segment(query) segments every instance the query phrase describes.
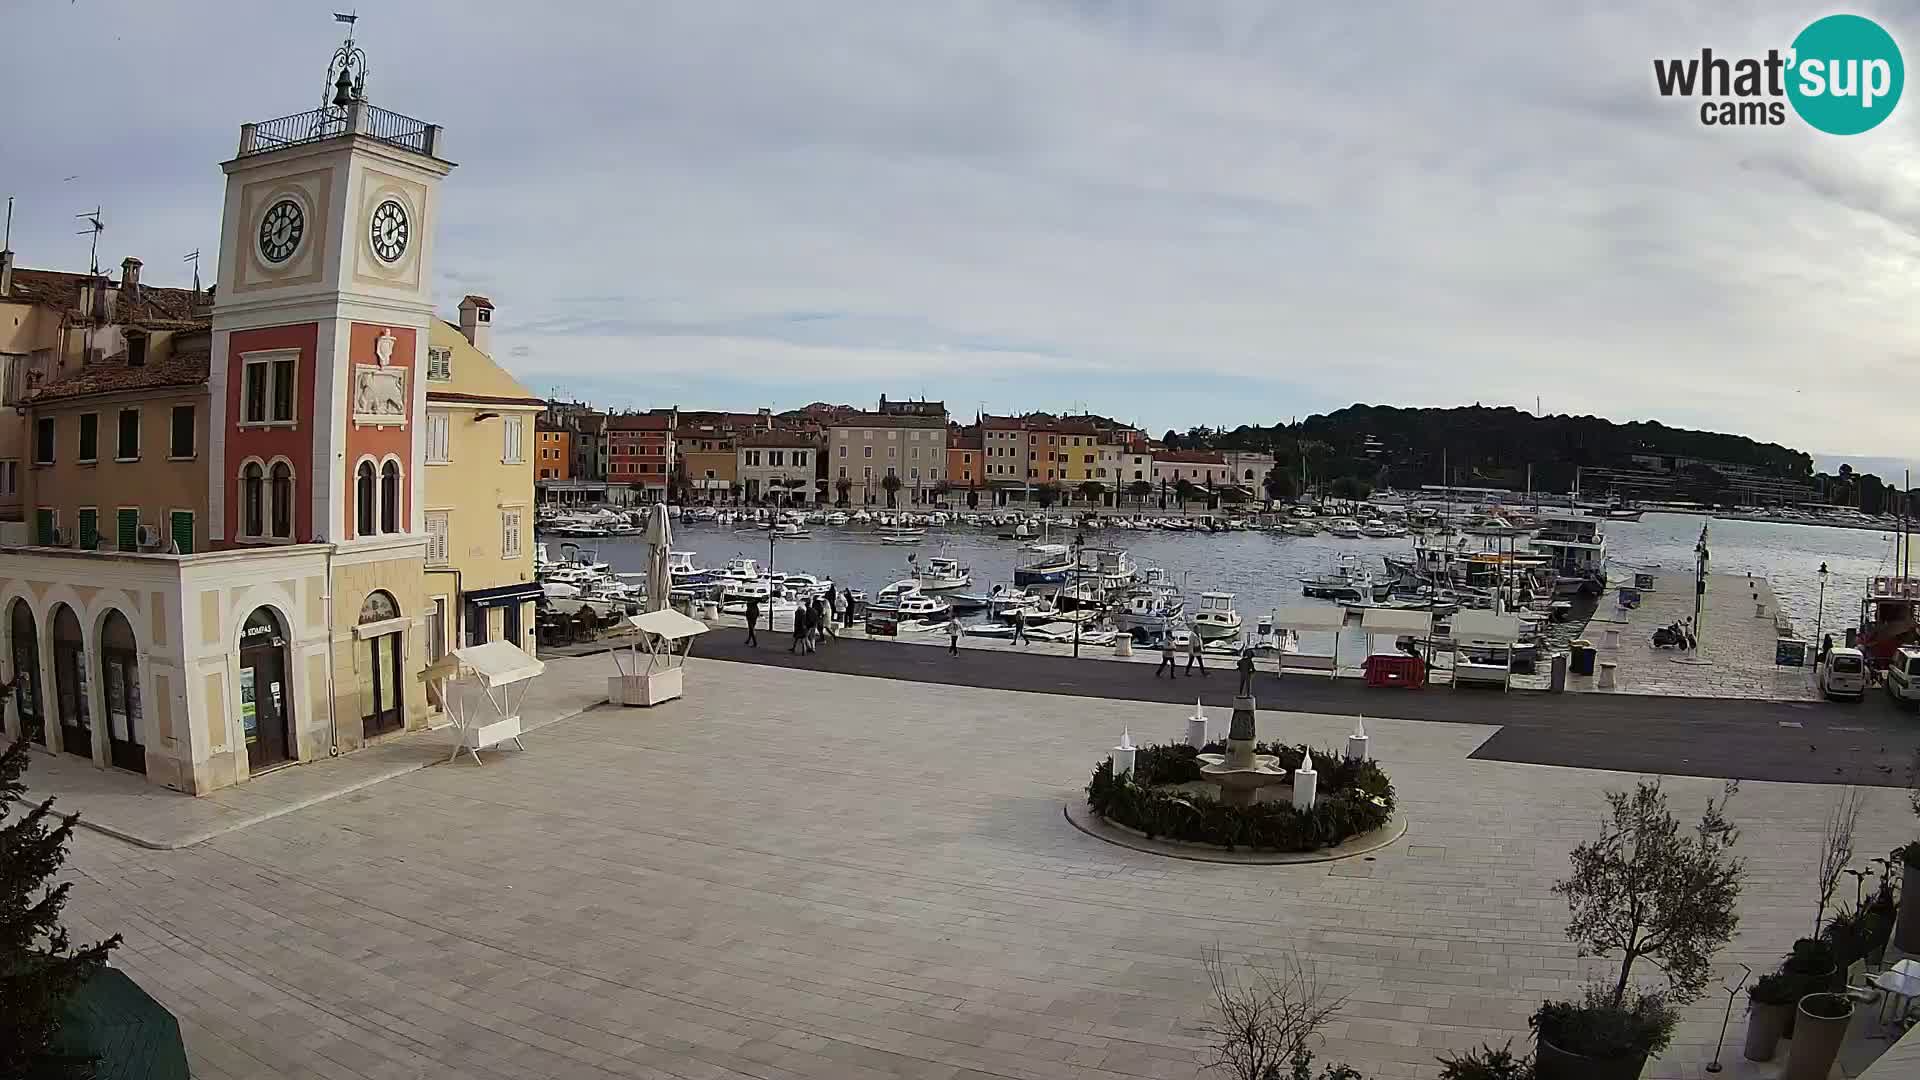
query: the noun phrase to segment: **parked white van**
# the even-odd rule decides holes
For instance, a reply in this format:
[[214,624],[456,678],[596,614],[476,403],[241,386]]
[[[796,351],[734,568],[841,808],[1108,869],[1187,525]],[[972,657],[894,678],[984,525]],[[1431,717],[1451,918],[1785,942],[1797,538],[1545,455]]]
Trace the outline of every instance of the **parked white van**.
[[1837,698],[1863,699],[1867,684],[1865,655],[1857,648],[1836,647],[1829,652],[1825,662],[1820,666],[1818,684],[1822,695],[1830,700]]

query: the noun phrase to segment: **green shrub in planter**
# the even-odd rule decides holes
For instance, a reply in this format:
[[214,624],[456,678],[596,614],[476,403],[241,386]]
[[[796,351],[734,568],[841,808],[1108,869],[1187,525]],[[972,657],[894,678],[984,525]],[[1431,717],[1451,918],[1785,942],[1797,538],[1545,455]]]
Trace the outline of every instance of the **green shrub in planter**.
[[1780,973],[1762,975],[1748,990],[1749,1002],[1748,1025],[1743,1055],[1751,1061],[1771,1061],[1777,1051],[1778,1042],[1785,1035],[1801,992],[1798,978]]
[[1866,909],[1855,908],[1838,910],[1823,930],[1821,936],[1831,944],[1836,965],[1843,970],[1857,960],[1864,959],[1869,949],[1870,925]]
[[1533,1062],[1529,1059],[1516,1057],[1510,1052],[1510,1042],[1497,1050],[1485,1044],[1476,1049],[1460,1055],[1443,1055],[1436,1060],[1442,1065],[1440,1080],[1534,1080],[1535,1070]]
[[[1375,762],[1347,762],[1326,751],[1327,768],[1319,773],[1319,797],[1311,810],[1301,811],[1283,802],[1260,802],[1247,807],[1230,807],[1208,796],[1188,794],[1159,787],[1200,780],[1198,750],[1177,744],[1139,747],[1132,777],[1114,777],[1111,760],[1101,761],[1087,787],[1088,806],[1099,816],[1152,837],[1223,847],[1297,852],[1318,851],[1387,825],[1396,802],[1391,782]],[[1273,755],[1297,768],[1307,749],[1262,743],[1256,751]]]
[[1832,942],[1819,938],[1801,938],[1793,944],[1791,954],[1781,968],[1784,973],[1800,977],[1807,993],[1838,989],[1837,981],[1844,978],[1839,955]]
[[1536,1069],[1541,1080],[1572,1076],[1616,1076],[1628,1080],[1639,1075],[1648,1057],[1665,1049],[1671,1041],[1678,1017],[1659,994],[1632,994],[1621,1004],[1615,1006],[1611,992],[1601,988],[1590,989],[1584,1002],[1546,1001],[1530,1020],[1538,1048]]

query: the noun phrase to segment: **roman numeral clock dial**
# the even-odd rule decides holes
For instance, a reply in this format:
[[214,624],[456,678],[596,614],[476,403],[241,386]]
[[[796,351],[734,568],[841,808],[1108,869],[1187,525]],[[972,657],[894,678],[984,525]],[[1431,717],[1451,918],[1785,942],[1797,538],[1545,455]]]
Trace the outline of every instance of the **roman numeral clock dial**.
[[271,264],[284,263],[297,250],[304,231],[304,214],[299,204],[289,199],[281,199],[269,207],[261,222],[258,241],[261,257]]
[[397,200],[387,199],[377,206],[370,220],[370,240],[373,251],[381,261],[390,264],[398,262],[405,253],[409,241],[410,227],[405,208]]

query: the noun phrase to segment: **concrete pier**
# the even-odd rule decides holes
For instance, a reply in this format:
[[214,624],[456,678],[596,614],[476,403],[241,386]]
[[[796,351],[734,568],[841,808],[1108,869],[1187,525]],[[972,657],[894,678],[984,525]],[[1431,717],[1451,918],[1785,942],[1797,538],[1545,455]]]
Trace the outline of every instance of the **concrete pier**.
[[[1779,700],[1814,700],[1813,667],[1781,667],[1774,664],[1776,637],[1787,626],[1771,587],[1764,579],[1740,574],[1708,574],[1697,635],[1700,647],[1696,653],[1652,648],[1651,637],[1655,629],[1694,616],[1695,575],[1690,572],[1656,572],[1652,589],[1642,591],[1638,608],[1621,609],[1615,590],[1603,598],[1584,636],[1596,646],[1598,661],[1616,663],[1616,686],[1602,690],[1597,665],[1594,677],[1569,676],[1569,691]],[[1607,648],[1608,630],[1618,631],[1618,646]],[[1813,627],[1803,629],[1811,640]],[[1838,638],[1838,627],[1827,627]]]

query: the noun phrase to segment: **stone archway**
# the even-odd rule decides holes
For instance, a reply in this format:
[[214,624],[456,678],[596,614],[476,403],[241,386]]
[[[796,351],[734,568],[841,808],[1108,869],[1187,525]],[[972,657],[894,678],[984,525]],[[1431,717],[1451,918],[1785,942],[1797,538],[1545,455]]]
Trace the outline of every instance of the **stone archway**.
[[139,683],[138,651],[131,625],[118,609],[109,609],[102,623],[99,648],[101,667],[103,699],[106,714],[109,760],[115,767],[146,774],[145,732]]
[[366,597],[357,622],[360,627],[375,627],[391,625],[392,629],[370,630],[363,633],[361,646],[370,652],[370,680],[363,717],[363,737],[369,738],[404,728],[405,717],[404,637],[399,625],[401,613],[392,594],[377,589]]
[[22,736],[42,746],[47,745],[46,706],[40,659],[38,629],[31,606],[24,598],[15,598],[8,616],[14,677],[13,697],[20,722]]
[[92,760],[93,750],[85,644],[80,622],[72,607],[64,602],[54,606],[51,622],[55,683],[55,706],[61,729],[62,747],[67,752]]

